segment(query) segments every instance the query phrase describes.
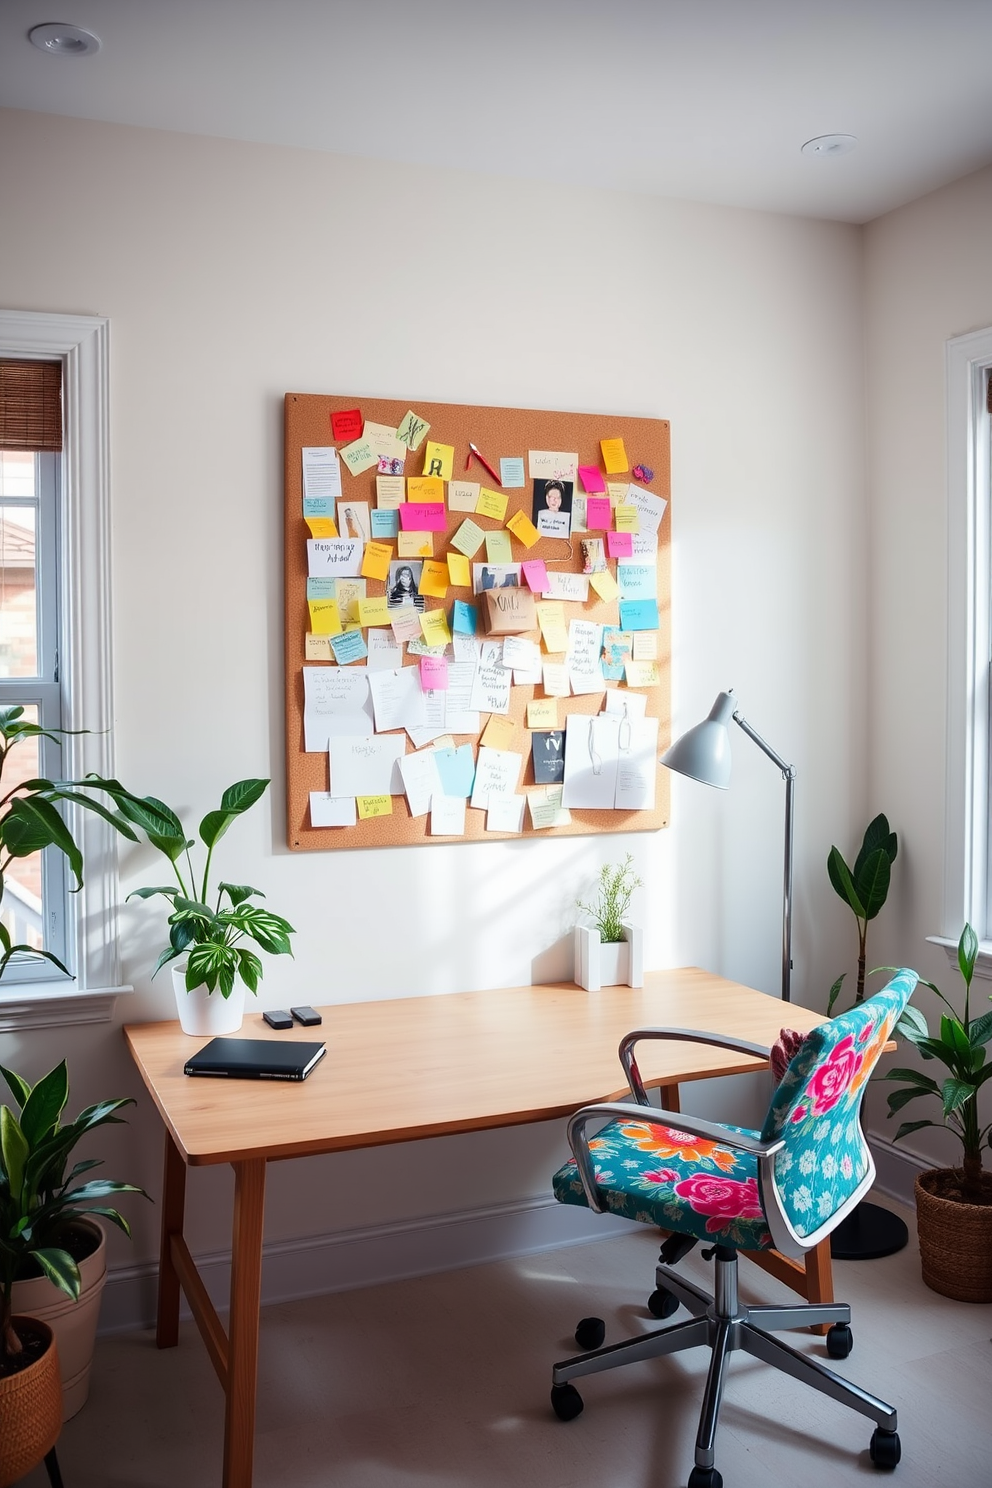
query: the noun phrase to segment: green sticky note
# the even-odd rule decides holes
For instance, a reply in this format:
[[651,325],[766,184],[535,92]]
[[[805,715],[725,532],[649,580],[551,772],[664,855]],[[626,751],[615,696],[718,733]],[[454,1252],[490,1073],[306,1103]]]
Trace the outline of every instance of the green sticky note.
[[507,531],[502,530],[487,532],[485,536],[485,540],[487,559],[490,563],[509,563],[513,562],[510,537]]
[[486,539],[486,534],[472,519],[465,519],[451,539],[451,544],[467,557],[472,559]]

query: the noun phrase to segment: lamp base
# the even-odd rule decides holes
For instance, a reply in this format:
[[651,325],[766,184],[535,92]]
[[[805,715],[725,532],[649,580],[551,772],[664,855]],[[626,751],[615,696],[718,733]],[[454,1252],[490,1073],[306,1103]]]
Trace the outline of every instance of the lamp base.
[[901,1218],[888,1209],[865,1201],[859,1204],[831,1234],[831,1257],[836,1260],[867,1260],[881,1258],[895,1253],[905,1247],[908,1241],[908,1228]]

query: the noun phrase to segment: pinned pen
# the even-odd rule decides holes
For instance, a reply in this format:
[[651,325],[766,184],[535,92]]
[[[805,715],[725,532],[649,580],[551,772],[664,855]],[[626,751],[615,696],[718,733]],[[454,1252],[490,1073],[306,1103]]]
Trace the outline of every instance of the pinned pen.
[[471,463],[473,454],[490,475],[497,485],[502,488],[502,481],[493,468],[473,443],[469,441],[469,454],[466,461],[465,469],[468,470]]

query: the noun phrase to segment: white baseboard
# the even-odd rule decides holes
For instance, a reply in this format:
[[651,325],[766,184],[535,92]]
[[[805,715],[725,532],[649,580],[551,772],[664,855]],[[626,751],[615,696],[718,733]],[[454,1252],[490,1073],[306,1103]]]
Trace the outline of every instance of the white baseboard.
[[[454,1269],[558,1247],[607,1239],[642,1226],[611,1215],[596,1215],[579,1206],[558,1204],[550,1195],[487,1208],[267,1244],[263,1252],[262,1304],[288,1301]],[[113,1269],[108,1276],[101,1311],[101,1334],[145,1328],[155,1324],[157,1269],[156,1263]],[[227,1310],[230,1284],[230,1255],[218,1252],[195,1256],[198,1269],[217,1311]],[[183,1316],[191,1316],[183,1300]]]
[[876,1166],[876,1177],[875,1188],[910,1208],[915,1208],[915,1179],[917,1175],[935,1166],[934,1162],[878,1136],[870,1135],[868,1141]]

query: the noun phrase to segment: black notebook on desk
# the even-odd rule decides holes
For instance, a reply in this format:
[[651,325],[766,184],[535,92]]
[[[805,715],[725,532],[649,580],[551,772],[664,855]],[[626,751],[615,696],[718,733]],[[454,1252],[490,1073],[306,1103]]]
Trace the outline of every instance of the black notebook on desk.
[[219,1037],[213,1039],[185,1063],[184,1073],[189,1076],[213,1076],[254,1079],[304,1080],[326,1052],[326,1044],[319,1042]]

